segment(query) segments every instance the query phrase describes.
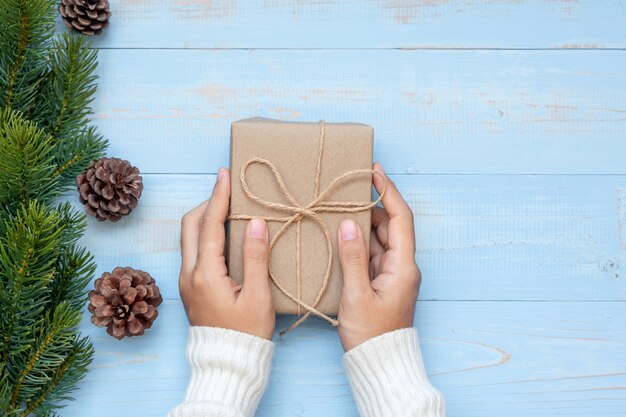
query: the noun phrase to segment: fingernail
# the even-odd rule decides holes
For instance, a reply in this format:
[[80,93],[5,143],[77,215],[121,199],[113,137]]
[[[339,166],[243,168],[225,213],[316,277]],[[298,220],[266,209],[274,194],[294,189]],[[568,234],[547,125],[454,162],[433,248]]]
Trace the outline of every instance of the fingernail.
[[377,170],[381,173],[384,174],[385,174],[385,171],[381,163],[379,161],[376,165]]
[[348,219],[341,222],[340,227],[340,231],[341,237],[343,241],[347,241],[355,239],[358,235],[357,227],[355,221]]
[[218,170],[217,175],[217,181],[221,181],[219,180],[223,179],[224,174],[224,170],[221,166]]
[[265,239],[267,235],[266,227],[266,223],[262,219],[254,218],[249,221],[249,231],[248,229],[249,236],[255,239]]

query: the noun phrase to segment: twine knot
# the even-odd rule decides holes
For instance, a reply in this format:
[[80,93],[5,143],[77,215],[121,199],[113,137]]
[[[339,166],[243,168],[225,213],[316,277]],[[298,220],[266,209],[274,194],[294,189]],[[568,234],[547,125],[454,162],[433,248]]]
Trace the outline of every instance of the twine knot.
[[[329,282],[333,258],[332,242],[330,233],[326,224],[319,214],[325,212],[338,212],[351,213],[369,210],[382,200],[386,190],[385,186],[376,201],[360,202],[324,201],[329,193],[340,184],[353,177],[365,175],[378,175],[385,181],[384,176],[377,171],[370,169],[360,169],[348,171],[338,176],[320,193],[320,184],[321,166],[325,135],[325,123],[320,121],[320,136],[317,168],[315,179],[315,198],[306,205],[302,205],[289,191],[275,165],[267,159],[259,158],[252,158],[245,162],[241,169],[239,178],[244,192],[250,199],[263,206],[280,210],[292,214],[284,217],[264,216],[255,216],[239,214],[229,216],[228,220],[249,220],[255,217],[270,221],[283,222],[282,227],[275,233],[270,242],[270,257],[273,248],[278,240],[292,224],[296,224],[296,294],[291,294],[276,277],[270,266],[268,272],[272,281],[281,292],[298,306],[297,314],[301,315],[301,308],[307,311],[288,328],[280,332],[281,336],[298,326],[312,314],[320,317],[326,320],[334,326],[338,324],[336,320],[317,310],[317,306],[325,293]],[[324,234],[328,256],[323,280],[319,291],[313,303],[309,304],[302,300],[301,269],[301,221],[306,218],[311,220],[317,224]],[[264,165],[270,169],[280,189],[291,205],[268,201],[259,197],[250,190],[246,177],[247,170],[253,164],[259,164]]]

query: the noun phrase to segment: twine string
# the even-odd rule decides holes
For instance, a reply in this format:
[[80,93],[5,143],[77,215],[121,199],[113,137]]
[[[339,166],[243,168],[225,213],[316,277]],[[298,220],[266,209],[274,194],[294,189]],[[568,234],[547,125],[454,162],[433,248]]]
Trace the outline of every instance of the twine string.
[[[296,227],[297,227],[296,232],[296,296],[298,300],[302,300],[302,288],[301,265],[301,226],[302,220],[298,220]],[[297,314],[299,317],[302,313],[302,307],[298,302],[297,307]]]
[[[245,162],[241,169],[239,178],[244,192],[250,199],[263,206],[286,212],[291,215],[281,217],[275,216],[256,216],[241,214],[229,215],[228,220],[249,220],[253,218],[261,218],[267,221],[279,222],[283,224],[271,239],[269,250],[270,255],[277,241],[288,229],[292,224],[296,222],[296,295],[292,294],[276,277],[270,265],[268,272],[271,280],[282,293],[297,305],[297,312],[299,316],[303,309],[307,311],[288,328],[280,332],[281,336],[298,326],[312,314],[323,318],[334,326],[338,324],[336,320],[319,311],[317,307],[328,287],[333,259],[332,241],[328,227],[319,214],[325,212],[352,213],[369,210],[381,201],[386,191],[386,185],[375,201],[365,202],[326,201],[324,200],[336,187],[354,177],[366,175],[377,175],[385,182],[385,177],[377,171],[370,169],[360,169],[348,171],[338,176],[320,193],[320,185],[321,167],[325,136],[325,124],[321,121],[318,158],[315,179],[315,186],[314,199],[303,207],[288,190],[279,171],[273,163],[263,158],[252,158]],[[309,304],[302,300],[301,253],[301,222],[305,218],[311,220],[319,226],[323,233],[326,243],[327,259],[325,271],[321,286],[313,303]],[[249,167],[254,164],[260,164],[269,168],[274,177],[281,192],[291,204],[267,201],[254,194],[249,188],[246,174]]]

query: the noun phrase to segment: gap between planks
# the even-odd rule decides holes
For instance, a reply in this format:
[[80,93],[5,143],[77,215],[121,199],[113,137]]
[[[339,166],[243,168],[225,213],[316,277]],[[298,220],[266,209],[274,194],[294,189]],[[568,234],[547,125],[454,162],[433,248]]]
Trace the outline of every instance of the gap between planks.
[[181,50],[222,51],[309,51],[445,51],[532,51],[562,51],[566,52],[573,51],[626,51],[626,48],[598,47],[552,47],[540,48],[474,47],[438,47],[434,46],[396,47],[365,47],[361,48],[351,47],[342,48],[316,47],[301,47],[297,48],[293,47],[92,47],[88,49],[105,50]]

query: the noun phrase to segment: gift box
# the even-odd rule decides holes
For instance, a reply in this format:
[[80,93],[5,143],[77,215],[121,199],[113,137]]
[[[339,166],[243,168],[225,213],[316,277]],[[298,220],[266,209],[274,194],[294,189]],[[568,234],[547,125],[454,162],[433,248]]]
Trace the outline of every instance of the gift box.
[[275,311],[280,314],[288,314],[332,316],[337,314],[342,285],[342,272],[337,249],[337,230],[342,219],[353,218],[361,227],[366,242],[369,246],[372,198],[371,173],[373,138],[373,128],[367,125],[354,123],[323,123],[290,122],[263,118],[251,118],[234,122],[231,127],[231,203],[229,213],[227,262],[230,276],[237,282],[241,282],[243,275],[242,246],[247,220],[252,217],[266,218],[272,243],[269,262]]

